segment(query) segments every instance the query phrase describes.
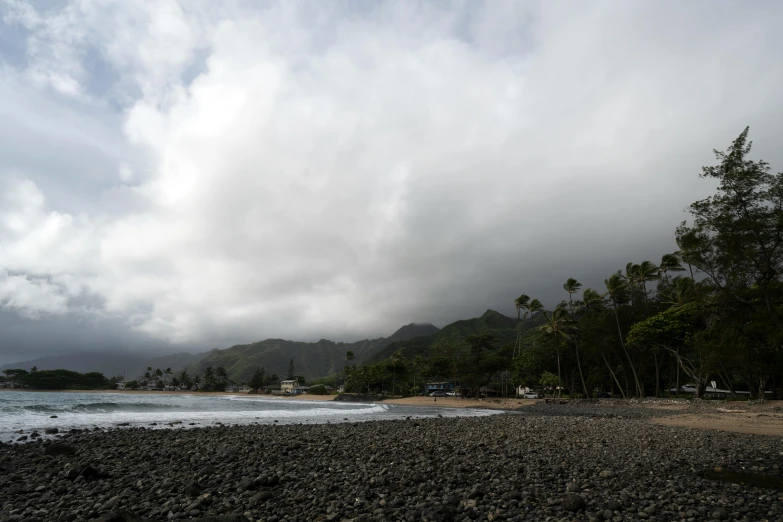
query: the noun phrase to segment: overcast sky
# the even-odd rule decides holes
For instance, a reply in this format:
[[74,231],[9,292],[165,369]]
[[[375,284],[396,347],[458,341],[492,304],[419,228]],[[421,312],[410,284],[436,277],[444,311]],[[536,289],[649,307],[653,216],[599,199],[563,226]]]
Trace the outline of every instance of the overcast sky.
[[561,285],[569,276],[596,287],[616,269],[675,250],[673,232],[689,203],[712,192],[713,184],[698,178],[701,166],[713,163],[712,148],[725,148],[749,124],[756,154],[782,170],[783,3],[778,1],[534,2],[386,2],[112,1],[0,0],[0,326],[0,364],[81,347],[91,349],[199,349],[270,338],[351,340],[386,335],[410,321],[440,325],[495,309],[513,316],[513,299],[524,291],[552,306],[566,296]]

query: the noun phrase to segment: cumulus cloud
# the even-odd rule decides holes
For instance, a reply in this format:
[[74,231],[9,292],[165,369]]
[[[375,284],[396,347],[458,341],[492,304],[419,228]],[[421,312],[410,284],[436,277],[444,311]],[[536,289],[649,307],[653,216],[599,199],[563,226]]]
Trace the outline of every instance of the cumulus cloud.
[[90,203],[61,208],[63,189],[46,191],[52,177],[82,179],[77,168],[59,169],[55,153],[47,170],[20,161],[7,170],[0,214],[0,271],[0,303],[29,313],[85,313],[84,298],[93,299],[90,311],[158,339],[179,343],[224,343],[270,337],[343,339],[386,334],[407,321],[431,321],[441,324],[494,307],[511,313],[513,298],[523,291],[555,304],[567,276],[595,285],[627,261],[658,257],[673,248],[672,234],[686,204],[711,190],[696,177],[714,147],[724,147],[749,123],[762,155],[776,166],[783,159],[775,141],[783,127],[778,89],[783,45],[773,22],[783,11],[777,3],[742,5],[733,3],[579,4],[536,3],[372,4],[283,2],[252,8],[242,2],[73,2],[43,13],[32,2],[6,1],[5,23],[26,29],[27,64],[7,69],[0,82],[28,85],[78,114],[55,120],[42,141],[69,134],[69,125],[87,110],[96,113],[117,136],[88,129],[91,140],[76,143],[87,152],[96,142],[115,163],[89,182],[101,187],[97,199],[81,186],[69,196]]

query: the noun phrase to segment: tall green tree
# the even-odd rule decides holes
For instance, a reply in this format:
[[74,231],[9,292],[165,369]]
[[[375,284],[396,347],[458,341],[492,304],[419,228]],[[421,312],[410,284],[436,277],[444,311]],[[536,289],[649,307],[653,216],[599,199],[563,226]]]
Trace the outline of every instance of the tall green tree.
[[521,316],[522,310],[526,310],[526,315],[530,308],[530,296],[523,294],[515,299],[515,307],[518,315],[517,330],[517,334],[513,352],[512,354],[512,358],[516,356],[521,350],[521,343],[522,333],[521,328],[522,314]]
[[568,332],[570,328],[571,319],[566,309],[558,306],[550,315],[544,312],[545,322],[540,328],[543,333],[552,337],[557,357],[557,375],[559,384],[558,389],[558,396],[561,396],[562,382],[560,343],[561,340],[570,340],[571,338]]
[[763,399],[766,384],[775,370],[781,367],[781,328],[783,321],[783,290],[780,285],[783,272],[783,173],[772,174],[766,161],[749,159],[752,143],[748,141],[749,128],[745,129],[726,151],[714,151],[718,164],[702,168],[701,177],[719,182],[715,195],[693,203],[689,208],[692,224],[681,224],[676,233],[677,241],[690,264],[706,275],[712,286],[708,299],[721,305],[715,309],[718,316],[711,331],[721,331],[713,339],[713,343],[726,353],[734,352],[733,361],[751,383],[752,392]]
[[[628,288],[626,283],[619,271],[605,280],[605,285],[607,290],[607,294],[612,305],[618,333],[619,342],[628,362],[633,375],[637,395],[641,398],[644,394],[643,387],[640,382],[632,359],[623,339],[623,334],[619,318],[618,308],[628,300]],[[631,273],[634,273],[632,269]]]
[[255,392],[253,393],[258,393],[258,390],[264,386],[265,380],[265,371],[264,367],[259,366],[255,370],[249,382],[248,381],[248,386]]
[[[582,284],[578,282],[575,278],[569,278],[563,286],[564,290],[569,294],[569,309],[572,317],[576,318],[576,311],[574,306],[573,297],[574,294],[580,291]],[[574,345],[576,360],[585,399],[589,397],[589,395],[585,381],[580,358],[578,335],[573,335],[572,338]]]

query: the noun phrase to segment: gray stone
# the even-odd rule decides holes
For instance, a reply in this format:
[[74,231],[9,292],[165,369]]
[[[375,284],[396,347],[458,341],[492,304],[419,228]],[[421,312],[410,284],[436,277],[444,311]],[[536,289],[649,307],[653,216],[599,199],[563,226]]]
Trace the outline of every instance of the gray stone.
[[586,509],[586,502],[580,495],[574,494],[567,494],[563,500],[562,505],[565,510],[574,512]]

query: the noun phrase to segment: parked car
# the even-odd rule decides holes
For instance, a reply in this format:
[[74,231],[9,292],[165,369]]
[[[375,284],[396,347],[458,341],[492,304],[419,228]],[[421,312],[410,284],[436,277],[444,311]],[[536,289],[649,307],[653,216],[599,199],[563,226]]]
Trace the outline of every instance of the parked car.
[[527,392],[522,396],[526,399],[539,399],[540,397],[540,395],[536,392]]
[[446,393],[446,396],[451,397],[461,397],[461,394],[458,392],[454,391],[450,391]]
[[429,394],[430,397],[445,397],[446,395],[447,394],[443,391],[434,391]]

